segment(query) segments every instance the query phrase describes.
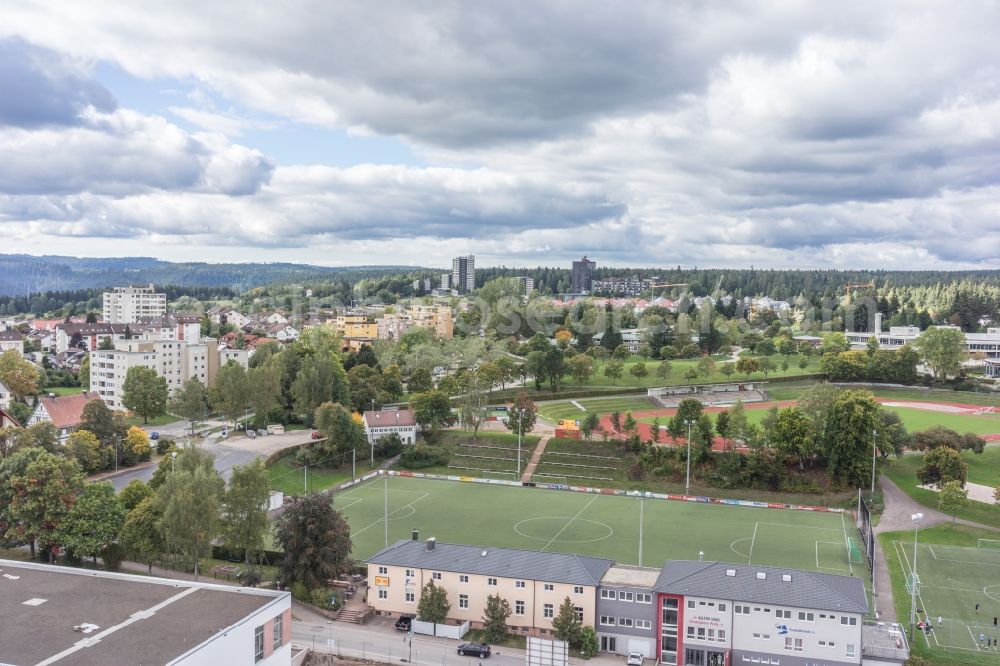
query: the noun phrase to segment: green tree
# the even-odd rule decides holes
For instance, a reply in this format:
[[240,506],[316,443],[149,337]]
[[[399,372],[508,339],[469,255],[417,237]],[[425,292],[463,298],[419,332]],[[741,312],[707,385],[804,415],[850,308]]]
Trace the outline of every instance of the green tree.
[[89,354],[85,354],[82,358],[79,371],[78,370],[77,380],[80,386],[86,391],[90,391],[90,358]]
[[616,360],[623,361],[629,357],[630,353],[627,347],[623,344],[619,344],[612,353],[612,358]]
[[873,336],[869,337],[866,343],[866,353],[870,358],[875,356],[875,354],[879,351],[880,347],[877,336]]
[[959,481],[963,486],[966,481],[968,470],[968,464],[964,462],[959,451],[946,446],[938,446],[925,453],[916,474],[922,485],[930,485],[939,487],[951,481]]
[[529,432],[534,428],[537,418],[537,407],[527,394],[523,392],[519,392],[513,400],[508,412],[508,417],[505,424],[508,429],[515,434],[519,433],[523,435]]
[[668,430],[674,439],[687,435],[687,426],[685,422],[689,420],[695,422],[699,419],[703,412],[703,406],[700,401],[692,398],[686,398],[679,403],[678,408],[674,416],[670,421],[668,426]]
[[611,359],[605,366],[604,373],[607,377],[611,378],[613,383],[616,383],[622,376],[624,372],[624,365],[622,361],[618,359]]
[[134,464],[139,461],[147,460],[150,458],[152,450],[149,441],[148,435],[140,428],[133,426],[127,431],[126,436],[121,448],[120,454],[126,464]]
[[930,368],[936,379],[944,379],[949,375],[958,375],[961,371],[961,364],[967,358],[965,334],[959,329],[936,327],[930,327],[921,334],[915,341],[913,345],[926,365]]
[[124,440],[128,427],[122,415],[113,413],[102,400],[95,399],[88,402],[84,407],[81,414],[81,421],[77,429],[89,431],[94,434],[103,447],[113,448]]
[[767,377],[769,373],[775,371],[777,367],[773,359],[766,356],[758,359],[758,369]]
[[[212,541],[220,534],[220,510],[225,484],[215,469],[200,465],[193,469],[186,469],[187,465],[181,465],[167,477],[166,482],[157,490],[157,498],[162,508],[160,527],[164,541],[169,549],[177,553],[184,559],[192,563],[194,576],[198,579],[200,572],[200,560],[210,554]],[[178,458],[178,462],[188,452],[187,448]]]
[[969,505],[968,492],[960,480],[953,480],[945,483],[940,487],[939,510],[946,514],[951,515],[953,519],[953,523],[956,522],[956,514]]
[[233,361],[229,361],[217,371],[216,376],[208,392],[209,398],[212,408],[236,424],[240,418],[244,416],[249,405],[249,394],[246,371],[242,366]]
[[591,626],[587,625],[582,627],[581,632],[581,637],[579,651],[582,657],[589,659],[597,655],[598,651],[598,638],[595,629]]
[[648,375],[648,371],[644,362],[640,362],[632,365],[629,370],[630,374],[634,376],[638,380],[640,380]]
[[656,376],[661,379],[665,379],[669,377],[671,373],[672,367],[668,360],[663,360],[657,365],[656,370]]
[[199,419],[204,417],[207,411],[207,394],[204,386],[197,378],[191,378],[184,382],[168,403],[169,412],[189,421],[192,434],[194,433],[195,422]]
[[822,342],[820,348],[820,354],[835,353],[840,353],[848,350],[851,346],[844,333],[840,332],[828,332],[822,334]]
[[798,464],[800,469],[804,469],[805,460],[811,460],[815,454],[816,433],[812,422],[802,411],[795,407],[787,407],[779,411],[771,433],[775,447],[790,460]]
[[294,501],[276,522],[274,528],[275,540],[285,555],[281,564],[281,575],[284,585],[300,582],[308,589],[326,586],[327,581],[335,578],[350,566],[350,553],[352,546],[350,528],[340,512],[334,509],[328,496],[316,493]]
[[[66,515],[59,527],[58,538],[61,545],[80,556],[91,556],[95,564],[97,557],[116,545],[125,521],[126,513],[110,482],[100,482],[86,485],[79,494],[75,503]],[[105,561],[105,568],[109,568],[110,562]]]
[[85,473],[90,474],[100,470],[104,467],[104,456],[102,455],[100,442],[94,434],[85,430],[74,430],[69,436],[66,442],[66,452],[75,459]]
[[138,560],[147,564],[149,573],[151,576],[153,562],[165,551],[166,547],[160,528],[160,521],[162,513],[154,495],[143,499],[133,508],[127,514],[121,533],[120,541],[124,551]]
[[407,382],[407,389],[410,394],[422,393],[433,390],[434,386],[432,377],[430,372],[427,368],[419,367],[411,373]]
[[544,368],[545,366],[545,375],[553,392],[557,392],[562,378],[566,373],[566,358],[563,352],[557,348],[550,348],[545,355]]
[[826,425],[826,429],[822,436],[822,447],[829,475],[855,487],[863,487],[870,478],[871,468],[873,431],[877,430],[881,422],[880,417],[881,408],[870,392],[858,390],[841,391],[835,398]]
[[598,414],[594,412],[588,412],[586,416],[581,421],[580,430],[587,442],[591,442],[593,434],[600,430],[600,420]]
[[414,413],[414,418],[424,431],[429,431],[432,439],[447,420],[451,418],[451,406],[447,395],[439,390],[434,390],[415,395],[411,399],[410,404]]
[[352,450],[360,450],[366,448],[367,442],[363,427],[354,419],[349,411],[340,404],[327,402],[317,407],[316,412],[313,419],[317,430],[325,437],[325,441],[314,442],[300,450],[299,457],[300,461],[308,464],[315,463],[334,454],[343,454]]
[[447,598],[447,592],[444,587],[435,585],[433,579],[423,586],[418,603],[417,614],[420,621],[438,624],[446,621],[451,606]]
[[528,353],[525,366],[528,372],[533,378],[536,391],[541,389],[541,385],[544,381],[546,377],[546,352],[538,351],[532,351]]
[[749,379],[751,375],[759,370],[759,365],[756,359],[749,357],[742,357],[735,362],[735,370],[740,373],[745,375]]
[[7,528],[6,538],[30,544],[33,559],[36,545],[46,548],[58,545],[58,530],[83,488],[83,475],[76,461],[46,452],[40,454],[24,467],[23,474],[8,478],[12,494],[7,512],[10,521]]
[[145,483],[139,479],[134,479],[127,484],[119,493],[119,500],[126,511],[130,511],[145,499],[155,495],[154,491]]
[[716,365],[710,357],[705,356],[698,360],[696,366],[698,374],[705,377],[712,375],[716,369]]
[[257,555],[265,548],[265,536],[269,526],[267,512],[270,489],[270,479],[268,471],[260,458],[246,465],[234,467],[223,500],[223,532],[227,545],[243,551],[245,563],[252,569]]
[[584,384],[593,376],[595,369],[595,364],[594,359],[586,355],[578,355],[568,362],[570,373],[580,386]]
[[383,403],[384,389],[382,375],[378,369],[364,364],[359,364],[351,368],[347,373],[347,377],[350,394],[350,406],[352,410],[362,413],[366,410],[380,408]]
[[486,420],[489,410],[488,390],[484,381],[477,372],[471,374],[460,403],[459,410],[460,419],[465,427],[471,427],[473,431],[473,440],[477,439],[479,429]]
[[158,375],[155,370],[142,366],[135,366],[128,369],[122,388],[122,403],[125,408],[143,417],[144,423],[148,423],[150,417],[154,418],[165,413],[168,395],[168,391],[166,379]]
[[558,640],[566,641],[571,647],[575,649],[579,647],[582,636],[582,620],[578,615],[571,599],[567,596],[560,606],[558,612],[552,621],[553,632]]
[[27,396],[37,394],[40,376],[37,367],[22,356],[18,351],[11,349],[0,354],[0,381],[7,386],[15,401],[23,402]]
[[504,642],[508,636],[507,621],[511,615],[511,610],[509,602],[498,594],[488,596],[483,616],[484,629],[486,641],[492,644],[499,644]]

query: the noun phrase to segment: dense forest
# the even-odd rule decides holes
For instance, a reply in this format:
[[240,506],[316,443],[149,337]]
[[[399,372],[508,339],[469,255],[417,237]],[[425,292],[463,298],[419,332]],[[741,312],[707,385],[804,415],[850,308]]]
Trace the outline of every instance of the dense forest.
[[328,267],[290,263],[232,263],[218,264],[198,262],[174,263],[147,257],[105,258],[84,258],[61,256],[35,256],[16,254],[0,254],[0,296],[32,296],[49,292],[64,292],[85,289],[101,290],[108,287],[135,284],[173,285],[177,287],[224,287],[237,292],[272,284],[305,283],[328,281],[338,276],[347,275],[352,282],[391,272],[414,271],[413,267],[385,266]]

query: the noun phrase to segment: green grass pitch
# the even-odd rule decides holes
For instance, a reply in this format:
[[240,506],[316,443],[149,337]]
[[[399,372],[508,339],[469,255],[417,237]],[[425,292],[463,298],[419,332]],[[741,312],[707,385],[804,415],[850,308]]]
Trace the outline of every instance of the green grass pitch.
[[[434,537],[443,542],[573,553],[608,558],[624,564],[639,564],[640,500],[631,497],[402,477],[388,477],[389,543],[411,537],[411,529],[418,529],[421,540]],[[867,577],[865,566],[850,562],[846,539],[858,540],[851,517],[847,514],[745,507],[650,499],[642,500],[643,536],[641,564],[660,567],[666,559],[698,559],[700,550],[708,560],[781,566]],[[334,506],[343,512],[352,529],[353,557],[362,560],[383,547],[386,539],[384,518],[385,480],[378,478],[334,496]]]

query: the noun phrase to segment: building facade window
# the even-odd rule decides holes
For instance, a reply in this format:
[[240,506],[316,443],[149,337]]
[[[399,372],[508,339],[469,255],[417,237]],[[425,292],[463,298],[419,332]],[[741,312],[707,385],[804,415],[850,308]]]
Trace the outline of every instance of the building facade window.
[[378,570],[379,575],[387,575],[388,573],[388,568],[384,566],[380,566],[379,565]]
[[272,650],[276,651],[281,648],[283,641],[283,615],[279,615],[274,618]]
[[846,657],[852,657],[856,656],[856,646],[853,644],[846,644]]
[[576,618],[579,622],[583,622],[583,618],[584,614],[583,608],[579,607],[574,607],[574,614]]
[[408,603],[414,603],[415,599],[415,597],[414,592],[410,591],[406,591],[405,596],[405,601]]
[[405,574],[406,578],[412,578],[414,577],[414,573],[412,569],[406,569]]
[[546,583],[545,585],[544,583],[544,590],[547,591],[552,591],[554,590],[554,586],[555,585]]
[[522,589],[526,587],[526,585],[525,581],[520,580],[515,582],[515,587],[519,589]]
[[379,590],[378,588],[378,598],[382,600],[384,600],[388,598],[388,591],[385,589],[380,588]]
[[492,578],[492,577],[487,579],[487,585],[490,586],[497,586],[497,578]]
[[603,614],[600,618],[600,624],[604,626],[615,626],[616,622],[615,618],[610,616],[605,616]]
[[459,608],[464,609],[469,609],[469,600],[468,595],[464,594],[459,594]]
[[574,586],[573,590],[574,594],[578,595],[582,595],[584,591],[584,590],[583,586]]
[[441,580],[442,576],[440,572],[432,572],[432,580]]
[[525,613],[525,602],[522,600],[516,600],[515,603],[515,615],[523,616]]
[[800,621],[813,622],[815,621],[814,613],[810,612],[801,612],[801,610],[798,614],[798,618]]
[[604,599],[614,600],[618,597],[614,590],[605,589],[601,588],[601,598]]
[[255,628],[254,635],[254,655],[255,663],[262,660],[264,656],[264,627],[262,625]]
[[469,581],[469,576],[467,575],[460,575],[459,578],[459,582],[462,583],[468,583]]
[[549,619],[553,618],[553,604],[544,604],[543,609],[543,617]]
[[652,604],[652,595],[649,593],[635,593],[635,600],[637,603]]

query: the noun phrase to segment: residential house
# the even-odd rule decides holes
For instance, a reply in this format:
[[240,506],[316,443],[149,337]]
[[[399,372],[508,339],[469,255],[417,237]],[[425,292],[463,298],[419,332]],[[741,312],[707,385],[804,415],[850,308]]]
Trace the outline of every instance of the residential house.
[[135,322],[144,317],[157,317],[166,314],[166,294],[155,292],[154,284],[147,287],[116,287],[112,291],[103,293],[103,320],[108,323],[115,324],[127,324]]
[[58,324],[55,329],[55,345],[54,349],[56,353],[67,351],[70,347],[79,347],[92,351],[97,349],[109,340],[112,344],[118,341],[125,340],[128,334],[134,334],[129,324],[110,323],[78,324],[72,323],[68,324]]
[[391,434],[398,434],[403,444],[414,444],[416,439],[417,425],[412,410],[408,409],[387,408],[382,410],[366,411],[363,416],[366,435],[370,444],[374,444],[380,439]]
[[248,321],[247,317],[238,311],[226,306],[219,306],[209,309],[206,313],[212,322],[218,325],[224,325],[228,324],[238,329],[242,328]]
[[82,412],[87,403],[93,400],[100,400],[102,396],[92,391],[78,394],[63,396],[50,395],[40,397],[26,423],[29,427],[38,423],[51,422],[56,428],[60,443],[65,442],[69,435],[80,423],[82,419]]
[[299,331],[288,323],[275,322],[277,323],[268,324],[264,329],[267,337],[277,340],[283,343],[291,343],[298,339],[299,335]]
[[0,408],[5,409],[9,409],[11,403],[13,399],[12,394],[7,386],[0,380]]
[[23,426],[11,415],[6,411],[6,407],[0,404],[0,428],[19,428]]
[[15,329],[0,331],[0,354],[10,350],[16,351],[20,355],[24,355],[24,335],[19,331]]

